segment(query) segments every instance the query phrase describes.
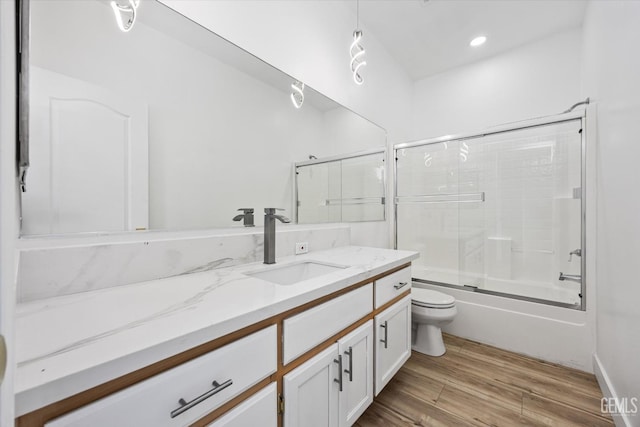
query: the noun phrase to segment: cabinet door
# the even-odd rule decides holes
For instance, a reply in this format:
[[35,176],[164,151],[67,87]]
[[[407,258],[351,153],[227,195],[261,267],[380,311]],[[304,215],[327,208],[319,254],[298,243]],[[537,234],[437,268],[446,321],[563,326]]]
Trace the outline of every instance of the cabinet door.
[[343,390],[340,394],[339,402],[340,422],[340,427],[351,426],[362,414],[373,401],[373,319],[366,323],[339,341],[339,351],[342,356],[343,364],[342,370]]
[[375,361],[375,395],[377,396],[383,388],[407,360],[410,356],[411,350],[411,296],[409,295],[375,317],[376,350]]
[[267,427],[277,427],[277,387],[275,382],[270,384],[212,423],[207,427],[252,427],[256,426]]
[[338,347],[336,343],[289,373],[284,376],[284,401],[285,405],[284,418],[284,427],[338,427],[339,360]]

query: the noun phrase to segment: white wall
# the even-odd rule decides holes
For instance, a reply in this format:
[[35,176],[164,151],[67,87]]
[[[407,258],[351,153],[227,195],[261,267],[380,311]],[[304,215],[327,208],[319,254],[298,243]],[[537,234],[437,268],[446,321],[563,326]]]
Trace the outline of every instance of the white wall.
[[483,130],[488,127],[520,120],[560,113],[580,100],[580,65],[581,35],[580,28],[555,35],[490,58],[437,75],[416,82],[413,106],[412,140]]
[[[628,1],[593,2],[589,3],[584,25],[584,79],[583,96],[590,96],[597,105],[597,207],[597,323],[596,372],[608,378],[608,384],[600,384],[616,397],[623,398],[640,398],[640,319],[637,259],[640,252],[640,225],[638,213],[640,209],[640,170],[637,165],[640,153],[640,58],[637,54],[640,37],[640,3]],[[640,426],[640,414],[627,418],[627,425]]]

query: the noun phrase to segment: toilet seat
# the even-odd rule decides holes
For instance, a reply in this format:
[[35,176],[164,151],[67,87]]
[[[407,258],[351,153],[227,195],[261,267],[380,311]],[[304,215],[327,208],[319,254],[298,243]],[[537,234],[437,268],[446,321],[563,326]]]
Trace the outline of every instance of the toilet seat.
[[444,308],[452,308],[455,304],[455,298],[449,295],[439,292],[427,289],[417,288],[413,288],[411,289],[412,304],[419,307],[445,309]]

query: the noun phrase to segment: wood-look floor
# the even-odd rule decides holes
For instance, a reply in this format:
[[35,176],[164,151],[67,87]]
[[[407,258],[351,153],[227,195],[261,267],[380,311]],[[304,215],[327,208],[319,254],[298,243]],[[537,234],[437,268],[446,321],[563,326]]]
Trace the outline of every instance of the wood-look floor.
[[440,357],[432,357],[414,352],[406,364],[389,383],[355,425],[360,427],[379,426],[520,426],[613,426],[612,418],[601,414],[600,406],[601,392],[593,375],[510,352],[457,337],[445,335],[447,353]]

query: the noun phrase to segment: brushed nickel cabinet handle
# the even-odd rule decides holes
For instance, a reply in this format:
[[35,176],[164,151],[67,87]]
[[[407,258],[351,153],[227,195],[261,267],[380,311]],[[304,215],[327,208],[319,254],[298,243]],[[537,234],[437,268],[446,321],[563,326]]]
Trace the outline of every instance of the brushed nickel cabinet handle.
[[388,330],[387,325],[387,321],[384,322],[384,323],[379,326],[383,328],[384,328],[384,339],[381,339],[380,342],[384,343],[384,347],[385,349],[388,348],[388,335],[387,337]]
[[334,383],[335,382],[339,384],[339,391],[342,392],[343,390],[343,383],[342,374],[343,368],[342,359],[342,355],[338,355],[338,359],[334,359],[334,363],[337,363],[339,367],[338,368],[338,379],[334,379]]
[[349,368],[344,370],[344,372],[349,374],[349,381],[353,383],[353,350],[351,346],[350,346],[348,350],[344,352],[344,354],[349,356]]
[[174,418],[209,398],[233,384],[232,378],[220,384],[216,381],[212,381],[213,388],[210,390],[195,398],[189,402],[187,402],[182,398],[179,399],[179,403],[181,406],[170,413],[171,418]]
[[398,290],[407,285],[408,285],[408,282],[399,282],[398,284],[394,285],[394,287],[397,291]]

